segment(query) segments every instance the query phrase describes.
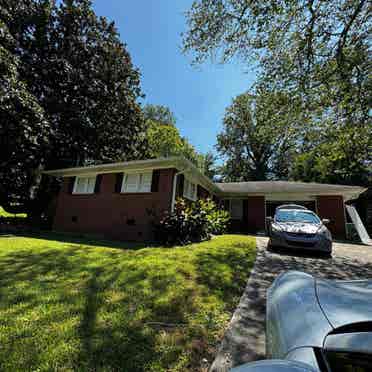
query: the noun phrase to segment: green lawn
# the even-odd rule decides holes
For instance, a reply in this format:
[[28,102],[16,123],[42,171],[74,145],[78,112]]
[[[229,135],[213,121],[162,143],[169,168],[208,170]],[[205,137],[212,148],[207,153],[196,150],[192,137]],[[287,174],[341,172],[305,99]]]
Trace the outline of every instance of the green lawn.
[[14,214],[6,212],[0,205],[0,217],[12,217],[25,218],[26,216],[26,214],[22,213],[18,214]]
[[131,244],[87,241],[50,236],[46,239],[21,237],[0,238],[0,367],[2,371],[201,371],[201,359],[206,358],[211,362],[224,330],[243,291],[255,258],[255,238],[236,235],[226,235],[215,238],[208,242],[175,248],[147,247]]

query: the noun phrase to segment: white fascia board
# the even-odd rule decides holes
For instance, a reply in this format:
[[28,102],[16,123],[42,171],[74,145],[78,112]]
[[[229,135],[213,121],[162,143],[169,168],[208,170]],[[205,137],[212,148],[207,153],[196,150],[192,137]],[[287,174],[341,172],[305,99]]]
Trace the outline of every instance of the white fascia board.
[[216,195],[220,192],[219,188],[207,177],[198,170],[197,167],[188,160],[181,157],[170,157],[168,158],[162,158],[134,161],[122,162],[82,167],[78,167],[61,169],[44,171],[41,173],[48,175],[58,177],[87,176],[93,176],[98,174],[119,173],[128,171],[133,172],[137,172],[159,169],[175,168],[179,171],[183,172],[194,182],[200,185],[213,194]]
[[310,193],[293,193],[289,192],[285,193],[232,193],[226,193],[222,192],[219,196],[226,199],[234,199],[238,198],[245,199],[252,196],[264,196],[267,201],[315,201],[317,196],[342,196],[346,202],[347,200],[357,199],[361,192],[352,192],[338,191],[340,192],[316,193],[318,194]]
[[69,168],[45,171],[42,173],[49,175],[59,177],[67,177],[91,174],[118,173],[123,172],[127,170],[136,171],[156,169],[163,169],[175,167],[175,165],[177,162],[177,158],[172,157],[168,158],[163,158],[144,160],[113,163],[96,165],[92,166],[82,167]]

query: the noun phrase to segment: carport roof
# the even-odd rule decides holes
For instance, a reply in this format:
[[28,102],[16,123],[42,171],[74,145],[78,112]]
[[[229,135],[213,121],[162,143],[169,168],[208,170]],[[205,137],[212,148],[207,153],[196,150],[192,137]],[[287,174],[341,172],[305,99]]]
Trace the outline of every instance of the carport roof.
[[365,188],[357,186],[336,185],[330,184],[296,182],[284,181],[251,181],[247,182],[220,183],[216,184],[223,194],[238,194],[242,195],[247,194],[293,194],[326,195],[343,195],[347,200],[357,198],[359,194],[365,191]]

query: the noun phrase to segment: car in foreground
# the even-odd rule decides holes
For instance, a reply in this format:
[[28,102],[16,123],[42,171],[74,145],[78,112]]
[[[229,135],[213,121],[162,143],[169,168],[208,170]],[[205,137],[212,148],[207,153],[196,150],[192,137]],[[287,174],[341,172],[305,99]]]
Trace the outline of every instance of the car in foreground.
[[282,247],[280,248],[294,249],[304,251],[319,251],[331,256],[332,250],[332,236],[326,225],[330,220],[322,220],[313,212],[301,206],[295,205],[284,205],[277,208],[275,212],[274,218],[268,218],[269,232],[269,248]]
[[372,280],[344,281],[317,279],[308,274],[295,271],[290,271],[280,275],[268,290],[266,316],[266,355],[270,360],[246,364],[231,370],[235,372],[367,372],[372,372]]

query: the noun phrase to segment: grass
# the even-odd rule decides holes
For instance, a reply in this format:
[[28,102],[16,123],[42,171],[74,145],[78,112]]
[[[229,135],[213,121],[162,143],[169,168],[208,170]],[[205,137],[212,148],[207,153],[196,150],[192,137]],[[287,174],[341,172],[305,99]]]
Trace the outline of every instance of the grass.
[[202,358],[212,361],[218,344],[243,291],[255,258],[255,240],[251,237],[235,235],[224,235],[205,242],[177,248],[147,247],[122,243],[110,243],[61,238],[57,240],[26,237],[0,238],[0,371],[202,371]]
[[27,217],[27,215],[23,213],[16,214],[12,213],[9,213],[4,210],[3,207],[0,206],[0,217],[12,217],[23,218]]

